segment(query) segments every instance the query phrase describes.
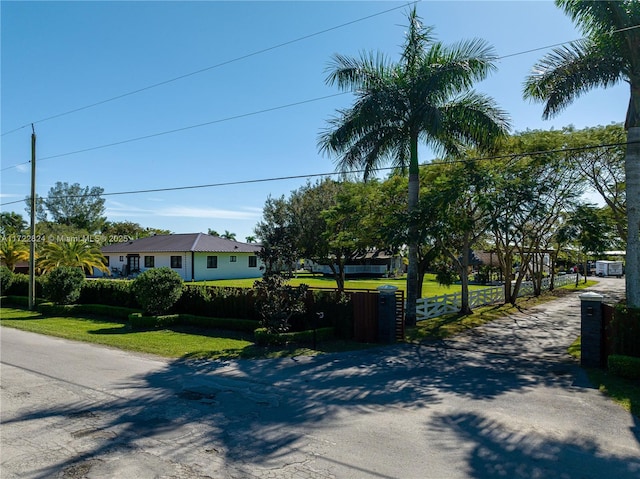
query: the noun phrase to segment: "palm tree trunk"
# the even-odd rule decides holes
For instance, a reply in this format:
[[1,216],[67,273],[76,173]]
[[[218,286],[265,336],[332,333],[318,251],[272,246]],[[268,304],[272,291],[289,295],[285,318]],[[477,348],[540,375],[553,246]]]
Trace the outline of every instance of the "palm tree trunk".
[[405,316],[405,324],[408,326],[415,326],[416,322],[416,308],[418,276],[418,227],[416,213],[419,196],[419,182],[418,149],[418,138],[417,134],[412,134],[410,141],[411,154],[409,170],[408,203],[409,222],[408,231],[409,235],[408,254],[407,287],[407,302]]
[[626,201],[628,226],[626,259],[626,284],[627,306],[631,308],[640,308],[640,126],[628,128],[628,142],[625,160],[626,182]]

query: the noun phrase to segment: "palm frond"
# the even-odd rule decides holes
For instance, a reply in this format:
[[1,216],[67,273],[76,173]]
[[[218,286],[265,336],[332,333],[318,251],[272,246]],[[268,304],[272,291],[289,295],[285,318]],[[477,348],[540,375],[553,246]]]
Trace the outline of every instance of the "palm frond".
[[597,87],[611,87],[627,77],[625,73],[628,67],[625,61],[609,43],[597,43],[590,40],[581,40],[560,48],[555,49],[535,65],[532,73],[525,81],[523,92],[525,98],[546,102],[544,107],[543,118],[547,119],[556,114],[570,104],[577,98],[586,92]]

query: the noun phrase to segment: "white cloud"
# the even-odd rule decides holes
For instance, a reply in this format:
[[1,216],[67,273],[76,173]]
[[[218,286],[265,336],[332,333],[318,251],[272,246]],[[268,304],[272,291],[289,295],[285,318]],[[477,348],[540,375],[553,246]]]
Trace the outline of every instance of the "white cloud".
[[242,220],[255,219],[259,217],[258,212],[250,211],[227,210],[214,208],[198,208],[177,206],[158,210],[154,213],[159,216],[178,217],[207,218]]
[[257,208],[243,208],[239,210],[230,210],[214,208],[197,208],[185,206],[174,206],[163,208],[143,208],[128,204],[112,201],[108,202],[105,213],[108,218],[117,217],[153,217],[200,218],[234,220],[254,220],[261,217],[262,210]]

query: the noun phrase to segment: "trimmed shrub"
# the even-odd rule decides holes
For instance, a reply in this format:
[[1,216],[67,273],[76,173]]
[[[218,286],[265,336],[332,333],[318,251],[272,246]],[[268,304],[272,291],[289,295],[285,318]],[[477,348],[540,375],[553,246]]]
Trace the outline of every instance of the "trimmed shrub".
[[74,304],[58,305],[51,303],[42,303],[37,306],[38,311],[49,316],[66,315],[64,316],[89,315],[107,319],[113,321],[120,321],[127,322],[129,314],[135,312],[133,308],[128,308],[96,304],[92,305],[86,304]]
[[[21,273],[13,273],[12,281],[10,285],[3,294],[11,296],[23,296],[28,297],[29,291],[29,276]],[[43,298],[43,284],[45,280],[45,277],[36,277],[36,298]]]
[[259,316],[255,304],[255,295],[252,289],[232,287],[219,287],[185,283],[183,287],[183,294],[173,309],[177,312],[202,316],[258,320]]
[[81,290],[80,297],[77,303],[86,304],[100,304],[133,308],[141,308],[131,290],[132,281],[109,279],[94,279],[86,281]]
[[154,316],[144,315],[141,313],[131,313],[128,317],[131,327],[138,330],[155,329],[166,329],[177,324],[178,324],[180,318],[178,314],[170,315],[164,315]]
[[640,379],[640,358],[622,355],[610,355],[608,358],[608,368],[610,373],[616,376],[632,379]]
[[297,287],[288,286],[285,279],[280,275],[272,274],[274,275],[265,275],[263,279],[255,282],[254,289],[258,300],[257,304],[261,319],[261,325],[266,328],[270,333],[281,333],[289,331],[291,326],[291,318],[295,315],[301,315],[305,313],[307,305],[305,300],[307,296],[308,286],[303,284]]
[[145,312],[150,315],[160,315],[165,313],[178,301],[182,294],[183,284],[182,279],[178,273],[167,267],[161,267],[147,270],[137,277],[131,285],[131,289],[138,303]]
[[254,320],[237,319],[229,318],[217,318],[184,314],[180,314],[180,319],[179,324],[191,326],[206,329],[217,329],[233,331],[245,332],[252,333],[256,328],[258,322]]
[[26,296],[1,296],[0,300],[3,306],[12,305],[22,307],[28,307],[29,303],[29,298]]
[[0,266],[0,295],[5,295],[9,289],[13,281],[14,274],[9,268],[5,266]]
[[82,285],[85,281],[85,277],[81,269],[70,267],[62,266],[56,268],[46,275],[44,283],[44,297],[57,304],[68,304],[73,303],[79,298]]
[[258,322],[251,320],[243,320],[227,318],[215,318],[184,314],[176,314],[157,316],[151,316],[136,312],[128,315],[129,321],[133,329],[165,329],[177,326],[191,326],[204,329],[217,329],[229,331],[235,331],[251,333],[255,330]]

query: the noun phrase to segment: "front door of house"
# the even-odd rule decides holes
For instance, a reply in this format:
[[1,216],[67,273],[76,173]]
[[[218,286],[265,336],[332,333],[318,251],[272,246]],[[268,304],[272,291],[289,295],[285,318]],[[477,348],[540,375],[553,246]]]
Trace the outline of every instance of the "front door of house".
[[127,258],[127,268],[128,274],[130,274],[139,272],[140,268],[140,256],[138,255],[128,255]]

